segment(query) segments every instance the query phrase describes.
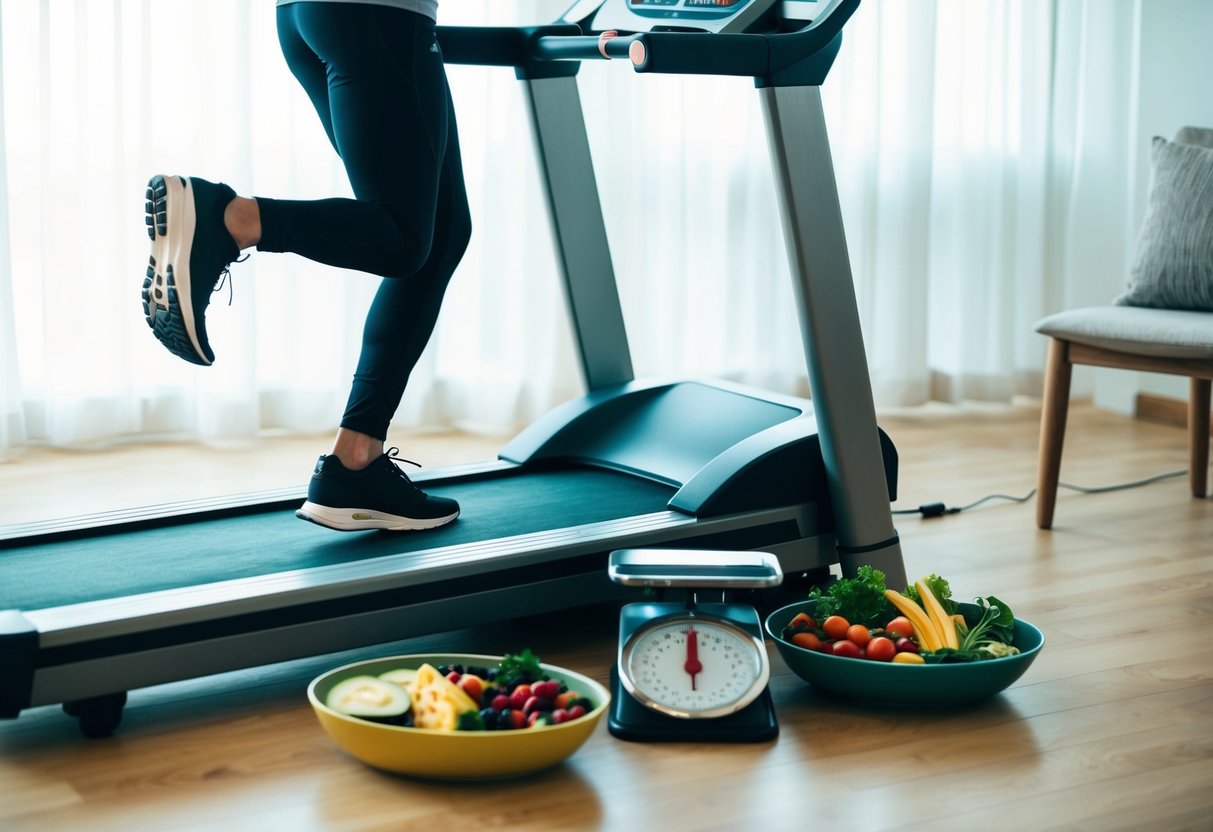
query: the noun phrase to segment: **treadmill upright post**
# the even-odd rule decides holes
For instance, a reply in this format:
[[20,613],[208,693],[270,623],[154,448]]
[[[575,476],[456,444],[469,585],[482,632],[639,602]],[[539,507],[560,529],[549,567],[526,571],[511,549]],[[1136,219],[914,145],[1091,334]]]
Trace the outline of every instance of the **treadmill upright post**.
[[590,392],[634,381],[630,351],[596,182],[576,76],[523,79],[552,230],[586,385]]
[[844,574],[852,577],[862,563],[884,571],[888,586],[901,589],[907,582],[899,540],[893,524],[863,339],[821,97],[818,86],[785,86],[760,88],[795,293],[828,486],[836,523],[840,561]]

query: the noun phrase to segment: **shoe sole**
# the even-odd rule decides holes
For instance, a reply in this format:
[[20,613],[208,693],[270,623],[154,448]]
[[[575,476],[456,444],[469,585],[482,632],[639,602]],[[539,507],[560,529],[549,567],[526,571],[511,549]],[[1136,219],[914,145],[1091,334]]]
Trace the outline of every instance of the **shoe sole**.
[[296,512],[296,517],[332,529],[340,531],[381,530],[398,531],[419,531],[435,528],[450,523],[460,515],[458,511],[444,517],[423,519],[415,519],[372,510],[353,508],[333,508],[306,501]]
[[193,195],[189,181],[185,177],[156,175],[149,180],[146,193],[146,221],[152,248],[142,294],[145,317],[155,336],[169,351],[188,362],[203,366],[213,364],[199,341],[192,306],[191,278],[189,265],[196,223]]

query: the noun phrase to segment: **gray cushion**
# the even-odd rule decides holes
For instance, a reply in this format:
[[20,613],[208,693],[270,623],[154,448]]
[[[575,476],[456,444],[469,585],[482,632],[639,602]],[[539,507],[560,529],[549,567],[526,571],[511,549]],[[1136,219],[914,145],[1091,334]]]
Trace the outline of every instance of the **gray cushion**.
[[[1127,291],[1114,303],[1135,306],[1213,311],[1213,148],[1173,142],[1155,136],[1152,148],[1152,172],[1148,201]],[[1186,127],[1181,136],[1200,141],[1208,140],[1211,131]]]
[[1209,148],[1213,148],[1213,128],[1205,128],[1193,126],[1185,126],[1178,131],[1173,139],[1174,142],[1181,144],[1194,145]]
[[1213,313],[1115,306],[1101,306],[1064,311],[1045,318],[1036,324],[1036,330],[1046,335],[1092,346],[1140,355],[1175,358],[1213,358]]

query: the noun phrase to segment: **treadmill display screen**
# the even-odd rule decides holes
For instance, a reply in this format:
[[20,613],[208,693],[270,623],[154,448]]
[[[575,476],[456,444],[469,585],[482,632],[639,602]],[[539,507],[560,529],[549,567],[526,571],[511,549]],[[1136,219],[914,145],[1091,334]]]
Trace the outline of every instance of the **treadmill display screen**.
[[606,0],[593,18],[593,28],[597,31],[614,30],[630,32],[645,31],[664,31],[743,32],[760,23],[780,0]]
[[708,11],[718,11],[726,14],[731,13],[733,9],[746,5],[751,0],[629,0],[629,5],[633,7],[673,7],[680,6],[685,10]]

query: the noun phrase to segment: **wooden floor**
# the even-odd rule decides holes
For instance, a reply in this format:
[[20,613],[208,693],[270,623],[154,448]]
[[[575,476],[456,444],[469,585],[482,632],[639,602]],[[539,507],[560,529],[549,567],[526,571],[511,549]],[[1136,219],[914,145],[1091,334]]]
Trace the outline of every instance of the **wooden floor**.
[[[824,698],[790,675],[773,650],[773,694],[782,727],[777,741],[753,746],[637,745],[612,739],[604,724],[567,763],[526,781],[486,785],[433,784],[383,775],[346,757],[323,735],[302,694],[311,677],[350,658],[430,649],[497,653],[531,646],[545,658],[605,681],[614,651],[615,610],[601,607],[178,684],[133,693],[124,724],[115,738],[87,742],[57,708],[36,709],[0,726],[0,828],[7,830],[187,830],[542,829],[675,830],[758,828],[774,830],[1144,830],[1213,829],[1213,501],[1191,499],[1182,477],[1131,491],[1092,495],[1061,491],[1053,532],[1036,531],[1032,503],[991,502],[955,517],[898,519],[910,575],[938,572],[950,579],[958,596],[997,594],[1045,632],[1048,643],[1028,673],[996,701],[953,713],[882,712]],[[881,419],[901,452],[901,508],[938,500],[959,506],[994,492],[1023,496],[1034,484],[1038,410],[1020,408],[935,408]],[[1101,486],[1185,467],[1184,431],[1078,407],[1073,410],[1062,480]],[[296,478],[317,448],[296,442],[270,454],[297,457],[283,476]]]

